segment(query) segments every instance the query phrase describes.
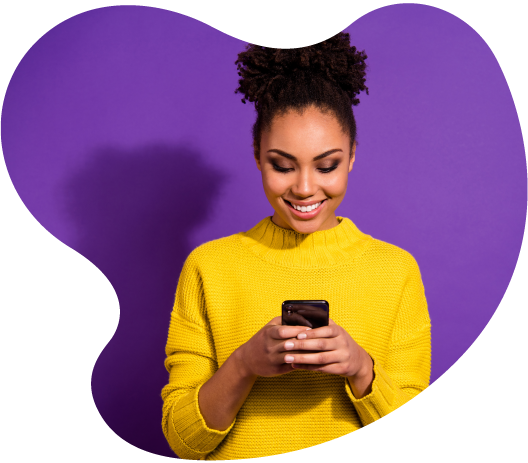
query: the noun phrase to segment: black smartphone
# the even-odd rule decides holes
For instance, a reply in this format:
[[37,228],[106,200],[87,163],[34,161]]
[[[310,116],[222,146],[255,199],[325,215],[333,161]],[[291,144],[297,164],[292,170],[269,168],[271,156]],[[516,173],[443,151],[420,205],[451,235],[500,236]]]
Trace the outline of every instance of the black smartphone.
[[327,326],[329,323],[329,305],[327,301],[323,300],[287,300],[282,303],[282,325],[306,326],[312,328],[317,328],[323,326]]

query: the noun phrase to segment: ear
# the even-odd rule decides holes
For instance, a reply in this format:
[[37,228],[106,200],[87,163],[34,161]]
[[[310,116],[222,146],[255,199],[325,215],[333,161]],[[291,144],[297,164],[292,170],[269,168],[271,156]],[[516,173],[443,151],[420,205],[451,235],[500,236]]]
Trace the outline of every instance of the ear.
[[261,168],[260,159],[259,153],[254,144],[253,146],[254,150],[254,156],[257,166],[257,167],[261,172]]
[[351,172],[355,160],[356,142],[357,141],[354,141],[352,146],[351,149],[350,159],[348,172]]

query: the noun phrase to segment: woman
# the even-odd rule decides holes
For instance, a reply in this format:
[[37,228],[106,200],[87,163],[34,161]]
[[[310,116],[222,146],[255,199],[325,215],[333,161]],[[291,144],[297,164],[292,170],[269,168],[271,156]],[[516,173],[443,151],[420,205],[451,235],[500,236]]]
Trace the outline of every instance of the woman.
[[[186,260],[179,279],[168,335],[165,365],[171,376],[163,391],[163,431],[172,449],[183,459],[237,459],[265,456],[301,449],[339,437],[368,424],[398,408],[428,386],[430,374],[430,321],[419,269],[413,257],[405,251],[361,232],[350,219],[334,214],[345,195],[348,177],[355,161],[356,127],[351,106],[360,103],[356,97],[365,87],[365,54],[350,46],[348,33],[340,33],[325,42],[301,49],[279,50],[251,45],[238,56],[239,88],[245,99],[255,103],[257,118],[253,130],[255,161],[262,175],[264,191],[275,212],[248,231],[211,241],[193,250]],[[330,325],[313,329],[302,326],[281,326],[280,310],[283,300],[324,299],[330,303]]]

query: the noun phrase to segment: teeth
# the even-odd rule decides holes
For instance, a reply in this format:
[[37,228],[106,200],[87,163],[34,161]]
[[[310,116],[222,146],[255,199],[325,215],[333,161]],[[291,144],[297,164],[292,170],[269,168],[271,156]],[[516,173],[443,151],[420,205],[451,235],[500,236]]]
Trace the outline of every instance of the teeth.
[[320,206],[322,202],[320,202],[310,206],[302,206],[292,205],[295,209],[304,212],[309,212],[315,209]]

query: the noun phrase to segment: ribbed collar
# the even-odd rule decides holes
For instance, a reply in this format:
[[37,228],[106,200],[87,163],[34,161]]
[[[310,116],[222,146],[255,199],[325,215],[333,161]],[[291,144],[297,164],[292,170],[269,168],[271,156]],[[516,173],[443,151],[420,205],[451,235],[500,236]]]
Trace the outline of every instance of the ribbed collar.
[[242,243],[253,252],[265,260],[285,267],[306,268],[323,268],[342,264],[362,253],[371,242],[372,237],[361,232],[351,220],[345,217],[336,216],[339,224],[331,229],[305,234],[279,227],[271,219],[269,215],[248,231],[239,233]]

